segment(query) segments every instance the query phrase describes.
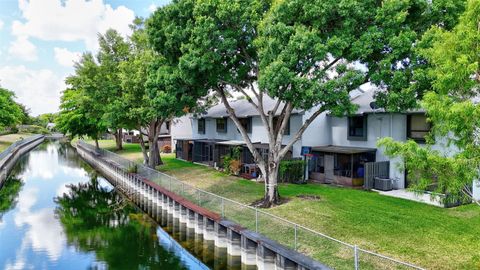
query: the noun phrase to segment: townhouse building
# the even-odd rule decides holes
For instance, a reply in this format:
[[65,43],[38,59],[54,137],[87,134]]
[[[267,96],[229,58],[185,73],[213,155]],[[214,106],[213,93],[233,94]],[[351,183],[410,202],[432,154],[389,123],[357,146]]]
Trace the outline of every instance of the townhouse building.
[[[390,113],[375,107],[374,90],[357,91],[351,101],[358,106],[356,114],[339,118],[324,112],[307,128],[300,140],[295,143],[286,158],[303,158],[308,161],[307,176],[310,181],[362,188],[374,188],[374,178],[389,179],[391,188],[401,190],[409,187],[408,175],[402,167],[402,160],[398,158],[391,158],[385,155],[385,151],[377,146],[378,139],[390,137],[398,141],[416,140],[420,145],[425,144],[425,138],[431,128],[424,111],[417,110],[400,113]],[[222,167],[222,157],[230,152],[234,146],[242,149],[241,161],[244,166],[242,172],[251,174],[254,160],[236,126],[229,117],[223,104],[219,104],[209,109],[205,114],[194,117],[190,116],[189,121],[185,120],[192,132],[180,137],[172,137],[176,150],[176,158],[217,167]],[[257,112],[246,100],[237,100],[230,103],[241,120],[255,146],[265,158],[268,154],[268,144],[267,133]],[[287,144],[313,111],[294,110],[290,118],[283,142]],[[444,139],[436,137],[433,148],[447,154],[456,152],[453,147],[448,147]],[[269,98],[263,103],[266,111],[274,107],[275,101]],[[254,173],[252,177],[259,175]]]

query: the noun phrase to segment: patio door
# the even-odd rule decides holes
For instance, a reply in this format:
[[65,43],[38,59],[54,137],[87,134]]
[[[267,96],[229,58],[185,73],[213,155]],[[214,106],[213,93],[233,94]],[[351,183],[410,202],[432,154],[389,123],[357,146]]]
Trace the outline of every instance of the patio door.
[[325,182],[328,183],[332,183],[334,179],[334,155],[326,154],[325,157],[324,165],[325,177]]

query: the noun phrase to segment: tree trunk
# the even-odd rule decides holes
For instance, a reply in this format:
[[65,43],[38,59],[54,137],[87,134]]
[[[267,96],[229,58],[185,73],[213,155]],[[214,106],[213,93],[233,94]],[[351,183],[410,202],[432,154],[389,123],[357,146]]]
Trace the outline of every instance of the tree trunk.
[[266,172],[266,175],[264,175],[265,187],[265,192],[264,196],[263,201],[260,206],[266,208],[281,204],[280,203],[280,197],[278,189],[278,185],[279,161],[274,161],[278,159],[273,157],[273,152],[269,156],[268,167],[263,165],[263,170],[261,170]]
[[158,166],[163,164],[162,160],[161,159],[160,153],[158,145],[158,138],[150,142],[149,143],[150,147],[149,148],[149,161],[148,165],[149,167],[154,169]]
[[163,164],[160,154],[160,150],[158,146],[158,137],[160,132],[160,128],[163,122],[157,119],[158,120],[151,121],[148,130],[149,152],[148,165],[149,167],[154,169],[158,166]]
[[96,150],[99,150],[100,149],[98,140],[99,139],[95,138],[95,142]]
[[[140,143],[142,151],[144,162],[145,165],[148,165],[149,163],[149,158],[148,153],[146,148],[144,139],[142,138],[144,137],[142,133],[140,133]],[[140,128],[139,130],[141,131],[142,129]]]
[[122,129],[117,129],[116,133],[115,131],[116,145],[116,149],[119,150],[123,150],[123,143],[122,136],[123,138],[123,133]]

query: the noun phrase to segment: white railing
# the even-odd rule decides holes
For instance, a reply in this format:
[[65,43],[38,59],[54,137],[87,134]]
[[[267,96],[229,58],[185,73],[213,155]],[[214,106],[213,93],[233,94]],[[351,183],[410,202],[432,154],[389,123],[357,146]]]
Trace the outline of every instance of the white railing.
[[326,265],[335,269],[424,269],[418,266],[367,250],[358,247],[288,220],[259,209],[197,188],[173,177],[138,163],[133,162],[105,149],[97,149],[92,145],[79,140],[78,144],[91,151],[95,151],[103,157],[117,164],[126,170],[135,166],[138,174],[144,177],[166,189],[179,195],[205,208],[218,213],[224,218],[237,223],[248,229],[257,232],[290,248],[310,256]]

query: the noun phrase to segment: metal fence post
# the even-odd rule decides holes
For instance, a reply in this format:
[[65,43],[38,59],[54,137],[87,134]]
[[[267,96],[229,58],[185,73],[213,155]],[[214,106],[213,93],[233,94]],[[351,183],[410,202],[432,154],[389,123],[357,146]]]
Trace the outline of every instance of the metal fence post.
[[256,231],[258,234],[258,210],[259,209],[255,208],[255,225]]
[[225,217],[225,212],[224,203],[224,199],[222,196],[221,201],[221,213],[222,217]]
[[197,190],[197,197],[198,205],[201,206],[201,195],[199,190]]
[[359,266],[358,253],[358,248],[356,244],[354,247],[354,268],[355,270],[359,270]]
[[298,228],[297,224],[295,224],[294,229],[294,250],[297,250],[297,226]]

